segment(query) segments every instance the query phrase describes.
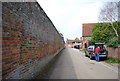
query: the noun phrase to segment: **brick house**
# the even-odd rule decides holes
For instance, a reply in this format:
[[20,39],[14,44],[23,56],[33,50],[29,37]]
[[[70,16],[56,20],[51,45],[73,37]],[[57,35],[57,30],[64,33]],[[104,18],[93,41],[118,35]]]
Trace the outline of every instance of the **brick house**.
[[91,41],[92,33],[92,28],[98,23],[86,23],[82,24],[82,49],[86,48],[87,46],[88,48],[88,43],[90,39]]
[[66,42],[66,47],[78,48],[78,49],[82,48],[82,40],[77,38],[74,40],[67,39]]

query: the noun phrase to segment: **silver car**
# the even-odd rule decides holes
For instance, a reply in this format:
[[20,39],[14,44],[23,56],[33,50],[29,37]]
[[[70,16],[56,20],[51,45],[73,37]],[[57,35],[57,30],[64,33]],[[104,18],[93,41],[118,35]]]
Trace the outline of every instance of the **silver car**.
[[[98,46],[92,45],[94,46],[90,46],[86,49],[85,54],[86,58],[87,56],[91,59],[94,59],[95,57],[95,48]],[[106,60],[108,56],[108,52],[104,45],[99,45],[100,49],[101,49],[100,54],[99,53],[100,58],[105,58]]]

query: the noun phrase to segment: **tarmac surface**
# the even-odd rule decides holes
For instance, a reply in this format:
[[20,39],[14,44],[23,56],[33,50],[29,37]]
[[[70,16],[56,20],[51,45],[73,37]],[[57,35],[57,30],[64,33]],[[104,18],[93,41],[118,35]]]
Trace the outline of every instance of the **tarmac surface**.
[[[104,62],[105,61],[96,62],[95,60],[91,60],[87,57],[85,57],[84,53],[78,50],[79,49],[69,48],[65,48],[58,56],[54,63],[47,71],[42,78],[45,79],[118,79],[118,67],[116,66],[114,66]],[[38,78],[39,80],[39,77]]]

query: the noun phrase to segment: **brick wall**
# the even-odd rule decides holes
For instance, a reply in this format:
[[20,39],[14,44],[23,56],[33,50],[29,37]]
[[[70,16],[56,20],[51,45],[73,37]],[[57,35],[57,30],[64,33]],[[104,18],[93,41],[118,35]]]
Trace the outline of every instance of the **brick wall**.
[[63,48],[64,44],[63,37],[62,38],[51,21],[40,6],[37,2],[3,2],[2,5],[2,47],[2,78],[5,79],[28,79],[32,78],[36,76],[39,71],[40,73],[41,68],[46,64],[53,58],[55,53],[60,49]]
[[120,59],[120,50],[119,52],[120,48],[112,48],[108,47],[108,56],[113,57],[117,57],[118,58],[119,57]]

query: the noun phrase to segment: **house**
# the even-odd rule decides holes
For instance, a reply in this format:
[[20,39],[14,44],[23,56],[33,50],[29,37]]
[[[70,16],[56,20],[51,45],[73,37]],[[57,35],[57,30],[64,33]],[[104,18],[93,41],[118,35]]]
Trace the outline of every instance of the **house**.
[[68,47],[80,49],[82,48],[82,40],[81,40],[77,38],[74,40],[67,39],[66,42],[66,47]]
[[91,41],[92,33],[92,28],[98,23],[85,23],[83,24],[82,25],[82,49],[84,49],[88,47],[88,43],[90,39]]

